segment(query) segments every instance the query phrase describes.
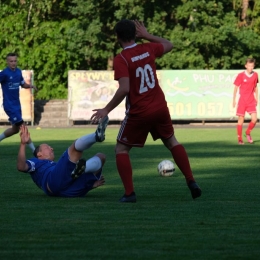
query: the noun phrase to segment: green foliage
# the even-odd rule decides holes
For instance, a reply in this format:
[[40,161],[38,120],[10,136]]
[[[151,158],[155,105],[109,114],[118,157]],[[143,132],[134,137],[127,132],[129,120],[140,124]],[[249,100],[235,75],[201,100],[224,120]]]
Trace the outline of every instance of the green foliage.
[[215,1],[185,1],[187,4],[178,6],[176,16],[178,20],[178,24],[174,29],[173,35],[175,35],[174,40],[176,52],[171,53],[172,60],[177,60],[176,64],[172,64],[172,69],[232,69],[241,68],[241,64],[243,64],[246,57],[250,56],[259,57],[260,47],[251,44],[252,38],[254,38],[256,42],[260,40],[259,35],[250,28],[238,27],[237,19],[234,11],[226,12],[223,5],[220,0],[217,4]]
[[[0,1],[0,42],[1,46],[0,55],[0,69],[5,67],[5,57],[8,52],[17,52],[19,56],[19,68],[34,70],[34,81],[39,90],[34,98],[40,99],[67,98],[67,80],[68,70],[101,70],[112,69],[111,65],[113,57],[122,49],[116,42],[116,38],[113,29],[117,21],[123,18],[143,20],[150,33],[170,39],[174,45],[174,50],[157,61],[157,69],[241,69],[247,56],[260,60],[260,1],[249,1],[248,9],[243,11],[242,0],[222,0],[218,1],[192,0],[165,1],[157,0],[150,1],[146,0],[114,0],[110,1],[86,0],[58,0],[30,1],[24,0],[14,1]],[[246,12],[246,19],[242,18],[242,11]]]
[[[67,72],[72,67],[76,67],[79,63],[78,59],[67,59],[73,54],[67,52],[67,48],[68,42],[72,39],[70,29],[74,22],[73,20],[63,20],[63,17],[59,15],[59,19],[57,19],[57,13],[54,12],[56,5],[51,1],[46,0],[35,3],[21,4],[13,2],[9,5],[1,4],[0,14],[3,18],[0,23],[2,29],[0,41],[2,47],[1,52],[1,57],[5,57],[8,52],[16,52],[19,56],[19,67],[23,69],[34,69],[34,82],[39,90],[36,94],[36,98],[40,99],[63,98],[67,98]],[[1,67],[5,67],[5,60],[1,61]]]

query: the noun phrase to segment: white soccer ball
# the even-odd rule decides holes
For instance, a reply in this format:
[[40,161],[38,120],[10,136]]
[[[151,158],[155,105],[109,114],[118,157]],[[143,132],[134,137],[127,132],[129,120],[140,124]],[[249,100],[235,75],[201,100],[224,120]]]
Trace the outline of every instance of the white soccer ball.
[[158,165],[158,172],[160,175],[165,177],[172,176],[175,170],[175,167],[173,162],[169,160],[165,160],[161,161]]

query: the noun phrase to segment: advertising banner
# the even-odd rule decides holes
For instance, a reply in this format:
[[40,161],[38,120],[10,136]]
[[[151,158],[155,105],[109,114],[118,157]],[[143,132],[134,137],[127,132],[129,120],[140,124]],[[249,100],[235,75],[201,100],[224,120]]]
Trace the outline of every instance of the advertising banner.
[[[233,93],[234,87],[233,83],[237,74],[244,70],[158,70],[157,73],[160,85],[164,91],[172,120],[204,120],[208,119],[221,120],[227,120],[236,119],[236,108],[233,108]],[[69,91],[68,96],[69,112],[69,119],[74,120],[89,120],[93,113],[92,110],[98,108],[102,108],[110,101],[118,87],[118,82],[113,80],[113,71],[69,71],[68,86]],[[121,120],[124,118],[125,106],[124,100],[116,109],[109,114],[111,120]],[[259,75],[260,71],[256,70]],[[257,109],[259,110],[259,104]]]
[[[22,111],[22,117],[24,121],[28,121],[32,122],[33,120],[33,104],[32,106],[33,101],[32,90],[30,89],[25,89],[20,87],[20,99]],[[3,108],[3,95],[1,87],[1,83],[0,85],[0,121],[4,122],[8,122],[8,117],[5,112]],[[31,84],[33,81],[33,71],[29,70],[24,70],[23,69],[22,74],[26,83]]]
[[[103,108],[112,98],[118,87],[118,82],[113,79],[113,71],[69,71],[68,78],[68,116],[70,120],[89,120],[93,113],[92,110],[98,108]],[[124,117],[125,107],[125,103],[124,101],[109,114],[110,120],[122,120]]]
[[231,119],[236,118],[236,108],[233,108],[233,95],[234,87],[233,83],[237,75],[241,71],[233,70],[214,70],[210,71],[206,70],[188,70],[172,71],[159,71],[157,72],[159,76],[161,85],[164,91],[172,119]]

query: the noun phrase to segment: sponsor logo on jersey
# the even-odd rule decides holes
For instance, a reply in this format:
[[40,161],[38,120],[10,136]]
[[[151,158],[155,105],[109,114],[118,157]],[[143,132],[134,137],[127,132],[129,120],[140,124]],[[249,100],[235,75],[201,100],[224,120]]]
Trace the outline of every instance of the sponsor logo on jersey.
[[150,56],[148,52],[142,54],[131,58],[132,62],[133,62],[144,59],[145,58]]

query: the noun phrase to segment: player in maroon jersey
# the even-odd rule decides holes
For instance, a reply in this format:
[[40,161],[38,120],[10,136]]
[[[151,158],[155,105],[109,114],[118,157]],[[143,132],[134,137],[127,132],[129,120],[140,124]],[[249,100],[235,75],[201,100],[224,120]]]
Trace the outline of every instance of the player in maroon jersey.
[[246,70],[238,74],[234,82],[235,88],[234,86],[233,101],[233,107],[237,106],[236,105],[236,98],[238,87],[240,96],[238,102],[236,115],[238,116],[237,132],[238,138],[238,144],[244,144],[242,136],[242,132],[244,120],[245,112],[249,113],[251,117],[251,120],[246,131],[247,140],[250,144],[254,143],[251,137],[251,132],[255,126],[257,121],[257,112],[256,108],[258,101],[258,90],[257,86],[258,80],[258,74],[253,70],[255,65],[255,59],[251,58],[247,58],[245,66]]
[[[97,122],[100,118],[103,118],[126,98],[126,115],[120,129],[117,137],[116,152],[116,160],[117,168],[125,189],[125,193],[119,202],[136,202],[136,195],[134,189],[132,175],[132,168],[130,160],[129,153],[132,147],[143,147],[150,132],[154,140],[160,138],[164,144],[170,151],[175,162],[184,175],[188,186],[194,199],[201,196],[201,190],[195,181],[191,170],[188,157],[184,148],[175,138],[171,119],[164,94],[158,83],[156,71],[155,59],[172,50],[173,46],[171,42],[163,38],[152,35],[148,33],[143,23],[138,21],[122,20],[116,24],[115,29],[118,41],[123,49],[114,59],[114,77],[119,83],[119,87],[111,101],[102,109],[95,109],[91,119],[93,122]],[[150,41],[142,44],[136,44],[135,37],[142,39]]]

